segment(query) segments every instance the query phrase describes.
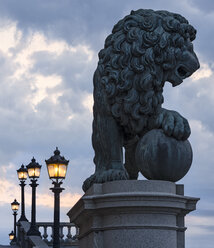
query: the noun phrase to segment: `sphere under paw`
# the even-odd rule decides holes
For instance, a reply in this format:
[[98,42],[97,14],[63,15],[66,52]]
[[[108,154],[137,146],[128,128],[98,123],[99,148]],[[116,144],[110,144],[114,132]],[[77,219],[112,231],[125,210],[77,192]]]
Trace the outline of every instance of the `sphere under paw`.
[[145,178],[152,180],[163,180],[175,182],[183,178],[186,174],[190,168],[192,163],[192,151],[191,146],[188,140],[184,141],[179,141],[174,138],[166,136],[162,129],[154,129],[145,134],[139,141],[136,148],[135,157],[137,166],[140,171]]

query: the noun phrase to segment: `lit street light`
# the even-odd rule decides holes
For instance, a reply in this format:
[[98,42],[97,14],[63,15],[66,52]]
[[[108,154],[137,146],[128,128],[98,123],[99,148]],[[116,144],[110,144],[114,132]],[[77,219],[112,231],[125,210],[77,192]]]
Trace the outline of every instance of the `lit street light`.
[[12,241],[14,238],[14,232],[12,230],[10,234],[9,232],[9,238],[11,242],[12,242]]
[[62,156],[60,156],[60,152],[57,147],[54,152],[54,156],[51,157],[47,160],[45,160],[47,166],[49,177],[52,181],[52,184],[55,186],[52,188],[50,188],[54,194],[54,223],[53,244],[53,248],[60,248],[59,230],[60,222],[60,194],[64,189],[65,188],[61,188],[62,180],[65,179],[67,170],[67,165],[68,167],[69,160],[67,160]]
[[19,221],[19,222],[22,221],[28,221],[25,215],[25,200],[24,193],[25,181],[27,178],[28,173],[26,167],[25,169],[24,165],[21,165],[20,169],[17,170],[18,179],[20,180],[21,192],[21,215]]
[[40,173],[41,165],[39,165],[36,161],[34,157],[29,164],[27,166],[28,176],[31,180],[31,182],[30,186],[32,187],[32,200],[31,217],[31,223],[30,228],[27,233],[28,236],[39,236],[41,235],[36,224],[36,187],[38,186],[37,181],[37,180],[40,176]]
[[[17,212],[19,208],[19,204],[20,205],[16,200],[16,198],[11,204],[11,208],[13,212],[14,218],[14,239],[13,237],[12,242],[16,242],[16,220]],[[12,234],[11,237],[12,239]]]

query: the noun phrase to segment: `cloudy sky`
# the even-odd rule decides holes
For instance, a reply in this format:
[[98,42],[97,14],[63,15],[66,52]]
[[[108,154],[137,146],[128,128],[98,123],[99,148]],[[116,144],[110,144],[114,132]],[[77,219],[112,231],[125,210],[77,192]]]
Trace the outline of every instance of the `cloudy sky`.
[[[22,164],[28,164],[34,155],[42,167],[41,176],[37,190],[37,221],[53,221],[53,194],[49,189],[51,185],[45,166],[44,160],[50,157],[57,145],[65,157],[70,160],[67,177],[63,185],[66,189],[61,196],[61,221],[68,221],[66,214],[71,207],[83,194],[81,188],[83,180],[94,172],[93,157],[93,151],[91,145],[91,131],[93,98],[92,97],[92,77],[98,60],[97,55],[99,51],[103,46],[105,37],[110,33],[114,24],[133,9],[146,8],[176,12],[184,15],[198,31],[194,46],[201,64],[200,70],[178,87],[172,88],[170,84],[166,84],[164,91],[165,102],[164,107],[178,111],[189,120],[192,131],[190,139],[193,148],[194,156],[193,164],[187,176],[179,182],[185,184],[185,194],[201,198],[196,211],[190,214],[186,219],[186,246],[190,248],[213,247],[214,239],[214,128],[214,45],[213,41],[214,37],[213,27],[214,19],[214,1],[208,0],[182,0],[178,1],[166,0],[131,0],[37,0],[33,1],[25,0],[0,0],[0,7],[0,149],[0,244],[8,244],[8,233],[13,229],[13,218],[10,204],[15,198],[20,202],[20,189],[16,171]],[[26,215],[30,221],[31,191],[29,184],[26,188]]]

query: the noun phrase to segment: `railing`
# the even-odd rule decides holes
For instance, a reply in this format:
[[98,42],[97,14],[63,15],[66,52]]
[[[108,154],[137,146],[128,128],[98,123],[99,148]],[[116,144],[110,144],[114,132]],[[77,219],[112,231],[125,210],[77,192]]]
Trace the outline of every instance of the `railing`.
[[[77,245],[78,228],[72,223],[61,222],[60,225],[60,241],[61,245],[66,246],[68,245],[69,247],[72,243],[73,247],[75,244]],[[49,245],[51,245],[53,241],[53,223],[43,222],[37,222],[37,226],[38,226],[41,233],[41,236],[43,240],[44,241]]]
[[[23,222],[18,223],[17,228],[18,226],[18,245],[22,248],[31,248],[36,247],[43,248],[52,247],[53,241],[53,223],[43,222],[38,222],[36,223],[38,227],[41,234],[41,237],[31,236],[27,236],[26,234],[30,226],[30,223],[25,221],[21,221]],[[68,247],[72,248],[75,247],[79,247],[78,244],[78,240],[77,238],[79,229],[72,223],[68,223],[62,222],[64,223],[60,223],[60,243],[61,247]]]

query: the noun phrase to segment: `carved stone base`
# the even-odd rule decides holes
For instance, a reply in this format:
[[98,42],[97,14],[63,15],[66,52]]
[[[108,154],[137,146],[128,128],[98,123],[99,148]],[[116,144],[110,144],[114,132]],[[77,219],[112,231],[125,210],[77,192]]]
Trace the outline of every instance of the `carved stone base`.
[[184,219],[185,215],[196,208],[196,204],[199,198],[187,197],[183,195],[183,185],[176,185],[175,183],[166,181],[128,180],[130,181],[115,181],[102,184],[94,184],[86,193],[75,205],[68,213],[70,220],[79,226],[79,248],[131,248],[185,248],[184,234],[186,229],[184,225]]

